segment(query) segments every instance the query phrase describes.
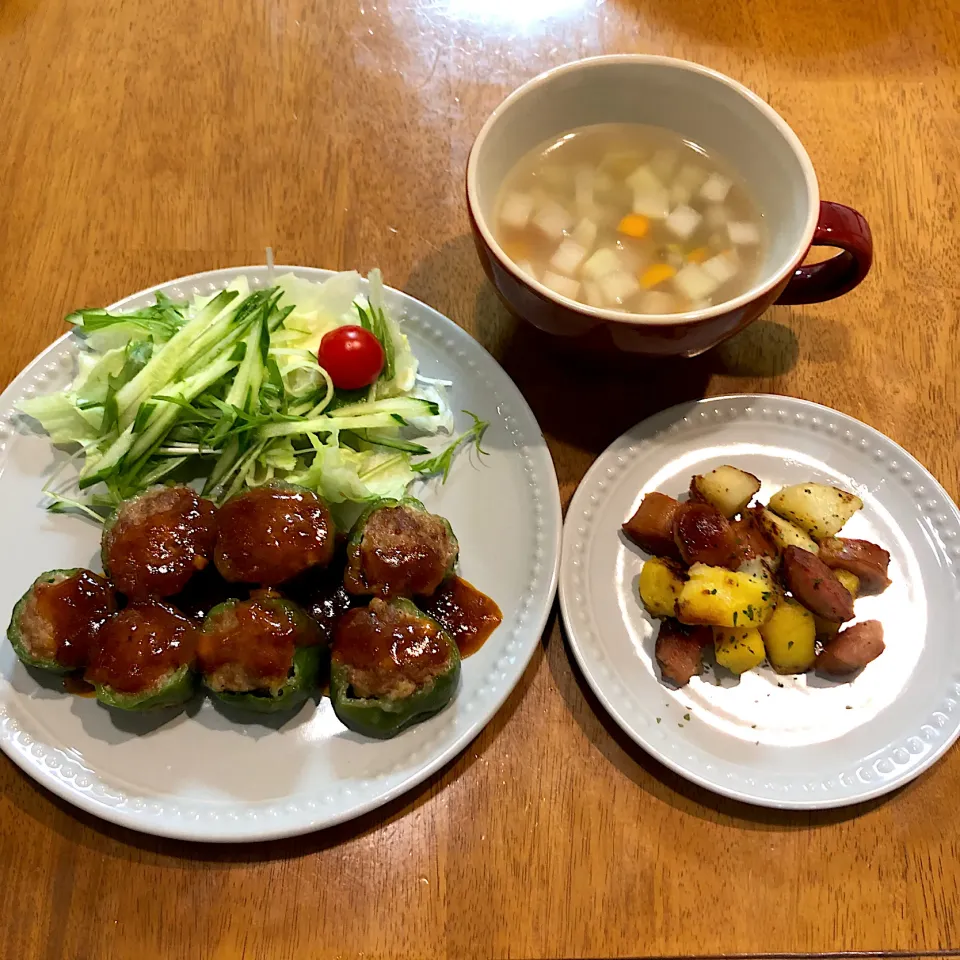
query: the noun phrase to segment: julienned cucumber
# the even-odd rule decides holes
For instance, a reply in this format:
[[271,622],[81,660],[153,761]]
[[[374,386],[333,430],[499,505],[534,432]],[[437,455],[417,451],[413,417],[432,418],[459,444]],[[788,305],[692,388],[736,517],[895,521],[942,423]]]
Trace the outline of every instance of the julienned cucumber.
[[[83,424],[81,453],[84,459],[79,478],[66,485],[47,484],[52,508],[72,507],[96,516],[175,471],[186,479],[206,478],[206,490],[218,501],[244,488],[276,480],[306,483],[331,502],[402,496],[418,474],[448,469],[452,448],[431,458],[419,438],[449,431],[453,420],[442,391],[431,382],[417,386],[417,363],[405,335],[382,301],[380,276],[373,274],[366,288],[358,274],[349,272],[317,285],[291,275],[279,277],[272,287],[251,292],[243,276],[215,296],[177,305],[158,292],[156,304],[129,315],[90,310],[71,315],[85,344],[81,373],[71,388],[24,409],[60,439],[67,424]],[[384,344],[389,360],[374,390],[342,395],[316,360],[317,345],[328,330],[356,321],[358,308]],[[124,336],[128,352],[140,362],[115,363]],[[83,497],[76,489],[97,488]]]
[[334,412],[337,418],[355,417],[381,413],[406,417],[419,417],[435,415],[439,412],[439,407],[435,402],[421,398],[413,397],[400,397],[388,399],[359,402],[338,407]]
[[141,402],[170,383],[179,371],[186,367],[211,344],[216,342],[229,325],[236,308],[235,302],[240,293],[233,290],[224,290],[215,296],[156,353],[142,370],[117,393],[117,402],[121,426],[125,427],[133,421]]

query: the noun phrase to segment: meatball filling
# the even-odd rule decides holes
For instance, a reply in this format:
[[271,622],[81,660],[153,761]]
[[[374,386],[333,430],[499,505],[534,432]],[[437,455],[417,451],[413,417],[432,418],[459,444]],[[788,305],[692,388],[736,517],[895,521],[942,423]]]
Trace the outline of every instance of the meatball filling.
[[240,602],[228,602],[213,610],[204,623],[198,646],[198,661],[206,685],[215,692],[241,693],[264,690],[276,697],[294,673],[294,658],[298,648],[315,646],[322,641],[319,630],[294,604],[278,597],[267,596]]
[[430,596],[452,571],[458,556],[458,544],[447,521],[441,517],[428,513],[415,501],[406,501],[392,505],[377,507],[362,520],[348,548],[348,564],[344,582],[348,591],[355,594],[371,594],[382,597]]
[[455,642],[439,623],[423,613],[410,600],[374,598],[368,608],[357,608],[345,614],[337,624],[331,661],[330,694],[336,716],[348,729],[370,737],[384,739],[393,737],[409,726],[442,710],[454,697],[460,676],[460,656]]
[[101,625],[117,609],[116,597],[108,582],[86,569],[53,571],[38,578],[18,606],[11,624],[11,639],[17,649],[18,642],[28,662],[38,665],[46,663],[66,669],[78,669],[87,665],[94,638]]
[[196,644],[196,629],[194,623],[169,605],[156,601],[144,601],[131,604],[105,622],[98,633],[97,643],[85,678],[99,689],[107,688],[110,692],[139,697],[160,694],[164,687],[189,670],[195,660]]
[[102,546],[103,564],[118,590],[132,599],[161,598],[171,596],[183,590],[192,576],[211,561],[216,540],[215,505],[187,487],[179,486],[152,490],[121,505],[113,522],[105,529]]
[[343,616],[337,627],[332,661],[333,667],[343,670],[355,697],[395,700],[411,697],[418,689],[431,685],[439,676],[448,672],[451,664],[451,640],[435,620],[419,614],[412,604],[390,603],[374,598],[368,608],[354,609]]
[[329,564],[334,552],[334,526],[326,504],[313,492],[296,488],[267,485],[247,491],[232,498],[221,508],[217,518],[218,535],[215,556],[217,569],[226,581],[271,586],[282,584],[308,569]]

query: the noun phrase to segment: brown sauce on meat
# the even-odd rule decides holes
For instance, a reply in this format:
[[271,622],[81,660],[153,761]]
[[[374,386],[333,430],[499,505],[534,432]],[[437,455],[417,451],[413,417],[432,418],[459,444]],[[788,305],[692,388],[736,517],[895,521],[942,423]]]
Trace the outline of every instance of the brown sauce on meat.
[[468,582],[458,577],[451,577],[442,584],[432,597],[421,600],[420,604],[423,610],[438,621],[456,641],[462,658],[477,652],[502,621],[502,612],[492,599],[479,591]]
[[149,492],[120,508],[115,523],[106,535],[104,557],[110,576],[118,590],[132,599],[171,596],[183,590],[194,573],[204,568],[212,558],[216,535],[215,517],[216,509],[213,503],[200,497],[189,487],[170,487]]
[[439,518],[414,509],[399,506],[379,508],[368,518],[361,541],[351,552],[345,577],[346,590],[356,594],[369,593],[383,597],[398,596],[431,595],[442,581],[455,554],[445,523]]
[[449,650],[439,629],[428,620],[411,616],[375,598],[367,608],[357,608],[342,616],[337,626],[333,657],[337,661],[361,670],[387,670],[408,672],[410,668],[436,671],[448,662]]
[[223,579],[214,566],[210,565],[191,579],[183,591],[169,599],[170,603],[183,613],[195,620],[202,621],[213,608],[230,599],[247,599],[247,589],[239,585],[230,583]]
[[95,649],[85,678],[90,682],[106,685],[119,692],[132,694],[147,692],[171,673],[194,661],[196,649],[196,628],[193,622],[167,604],[156,601],[144,601],[131,604],[105,622],[98,632]]
[[310,570],[284,585],[284,594],[297,603],[309,615],[319,628],[321,639],[328,646],[332,644],[336,625],[342,615],[359,602],[359,598],[350,595],[344,587],[344,572],[346,564],[346,539],[338,535],[334,556],[327,568]]
[[334,528],[328,509],[321,499],[308,491],[289,490],[267,486],[253,489],[232,499],[222,507],[217,516],[218,537],[215,558],[217,568],[225,579],[232,582],[278,585],[313,567],[327,565],[332,558],[334,546]]
[[320,638],[317,630],[312,624],[300,622],[282,602],[263,596],[240,603],[218,614],[207,623],[198,640],[198,662],[203,674],[211,674],[227,665],[235,667],[245,676],[263,681],[285,679],[291,668],[296,647],[316,644]]
[[306,608],[307,612],[317,624],[322,636],[328,644],[332,642],[335,629],[341,617],[353,607],[353,598],[347,592],[341,580],[338,584],[331,584],[327,590],[315,595]]
[[34,590],[35,612],[51,629],[56,647],[55,659],[65,667],[78,668],[85,666],[89,660],[91,644],[99,628],[117,607],[114,591],[105,579],[83,569],[73,576],[56,583],[39,583]]

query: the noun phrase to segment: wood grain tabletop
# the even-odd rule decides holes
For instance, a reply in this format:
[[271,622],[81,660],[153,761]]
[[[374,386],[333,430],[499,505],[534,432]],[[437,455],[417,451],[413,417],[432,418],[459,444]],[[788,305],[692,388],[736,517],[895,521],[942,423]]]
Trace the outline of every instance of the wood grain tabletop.
[[[960,348],[957,281],[960,271],[960,5],[954,0],[767,0],[210,0],[4,0],[0,5],[0,381],[5,382],[64,329],[62,318],[73,307],[108,303],[150,284],[208,268],[262,262],[268,244],[282,263],[383,270],[387,280],[452,317],[493,352],[525,393],[550,442],[565,505],[594,457],[630,424],[678,400],[729,392],[770,391],[818,401],[864,420],[902,444],[930,468],[956,500],[960,494]],[[555,612],[521,684],[482,735],[453,763],[401,801],[345,826],[298,839],[248,846],[213,847],[141,837],[75,812],[0,759],[0,886],[8,903],[0,930],[0,960],[135,958],[282,960],[305,957],[434,958],[666,955],[855,951],[935,951],[960,947],[960,749],[883,803],[825,813],[777,813],[716,798],[663,769],[616,730],[573,667]],[[802,138],[819,173],[822,196],[857,206],[874,227],[874,270],[859,290],[829,304],[775,309],[705,358],[637,370],[558,354],[499,306],[479,266],[469,235],[461,183],[470,143],[490,110],[516,85],[554,64],[601,52],[656,52],[700,61],[738,78],[775,106]]]

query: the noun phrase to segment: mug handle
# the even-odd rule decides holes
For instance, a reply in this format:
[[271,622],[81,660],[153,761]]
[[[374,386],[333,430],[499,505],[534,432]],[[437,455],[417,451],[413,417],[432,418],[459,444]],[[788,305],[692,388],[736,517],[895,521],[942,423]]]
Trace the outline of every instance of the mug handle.
[[798,266],[776,303],[781,304],[804,304],[828,301],[849,292],[865,278],[871,267],[873,255],[871,230],[865,218],[857,211],[844,205],[828,201],[821,201],[819,217],[811,246],[831,246],[840,248],[842,252],[827,260],[814,264]]

